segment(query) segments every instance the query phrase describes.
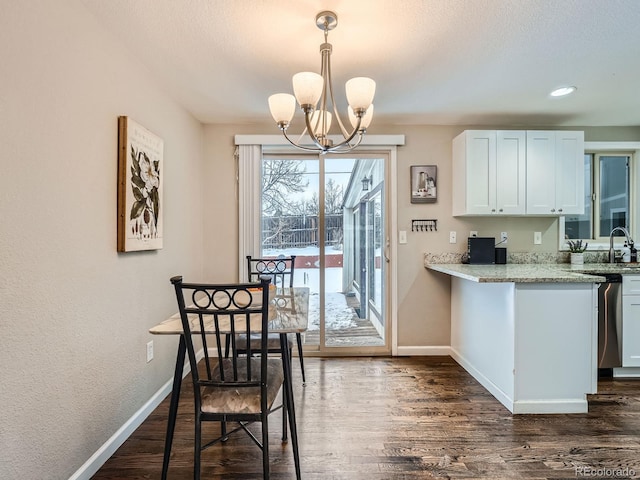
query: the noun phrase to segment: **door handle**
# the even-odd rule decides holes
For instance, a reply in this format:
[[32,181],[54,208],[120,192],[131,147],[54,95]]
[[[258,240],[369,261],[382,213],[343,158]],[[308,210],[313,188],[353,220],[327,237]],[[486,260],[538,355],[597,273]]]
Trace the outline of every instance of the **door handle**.
[[390,242],[389,237],[387,237],[384,251],[384,255],[386,263],[390,263],[389,250],[390,246]]

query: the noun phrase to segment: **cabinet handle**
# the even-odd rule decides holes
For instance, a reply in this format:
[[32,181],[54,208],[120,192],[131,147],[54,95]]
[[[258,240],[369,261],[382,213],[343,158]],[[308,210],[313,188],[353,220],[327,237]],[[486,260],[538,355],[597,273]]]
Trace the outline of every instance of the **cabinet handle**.
[[499,209],[499,212],[503,212],[503,209]]
[[552,214],[554,211],[555,213],[555,209],[551,209]]
[[493,212],[491,213],[495,213],[496,210],[494,209],[490,210]]
[[564,209],[559,209],[558,212],[562,212],[563,210]]

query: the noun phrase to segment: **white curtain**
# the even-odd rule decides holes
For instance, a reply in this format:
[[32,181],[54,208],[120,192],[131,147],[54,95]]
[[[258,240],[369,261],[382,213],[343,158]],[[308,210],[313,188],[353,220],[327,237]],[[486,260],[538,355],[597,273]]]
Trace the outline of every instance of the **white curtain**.
[[246,255],[256,256],[260,253],[260,195],[261,191],[260,178],[262,151],[262,145],[238,145],[238,154],[239,216],[239,271],[239,281],[247,281]]

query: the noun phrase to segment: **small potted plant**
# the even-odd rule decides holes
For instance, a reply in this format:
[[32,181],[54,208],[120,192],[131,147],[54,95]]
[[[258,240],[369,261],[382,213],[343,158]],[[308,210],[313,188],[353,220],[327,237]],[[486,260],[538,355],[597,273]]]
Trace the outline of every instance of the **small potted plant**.
[[569,246],[570,256],[570,263],[573,265],[583,265],[584,261],[584,252],[588,246],[588,241],[583,244],[582,240],[568,240],[567,242]]

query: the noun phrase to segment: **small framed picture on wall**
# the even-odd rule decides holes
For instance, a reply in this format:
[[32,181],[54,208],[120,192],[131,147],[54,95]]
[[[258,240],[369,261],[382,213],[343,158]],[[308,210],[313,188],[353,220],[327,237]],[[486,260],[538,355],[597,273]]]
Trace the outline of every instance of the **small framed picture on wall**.
[[437,166],[433,165],[421,165],[419,166],[411,166],[410,169],[411,195],[411,203],[435,203],[437,200]]

